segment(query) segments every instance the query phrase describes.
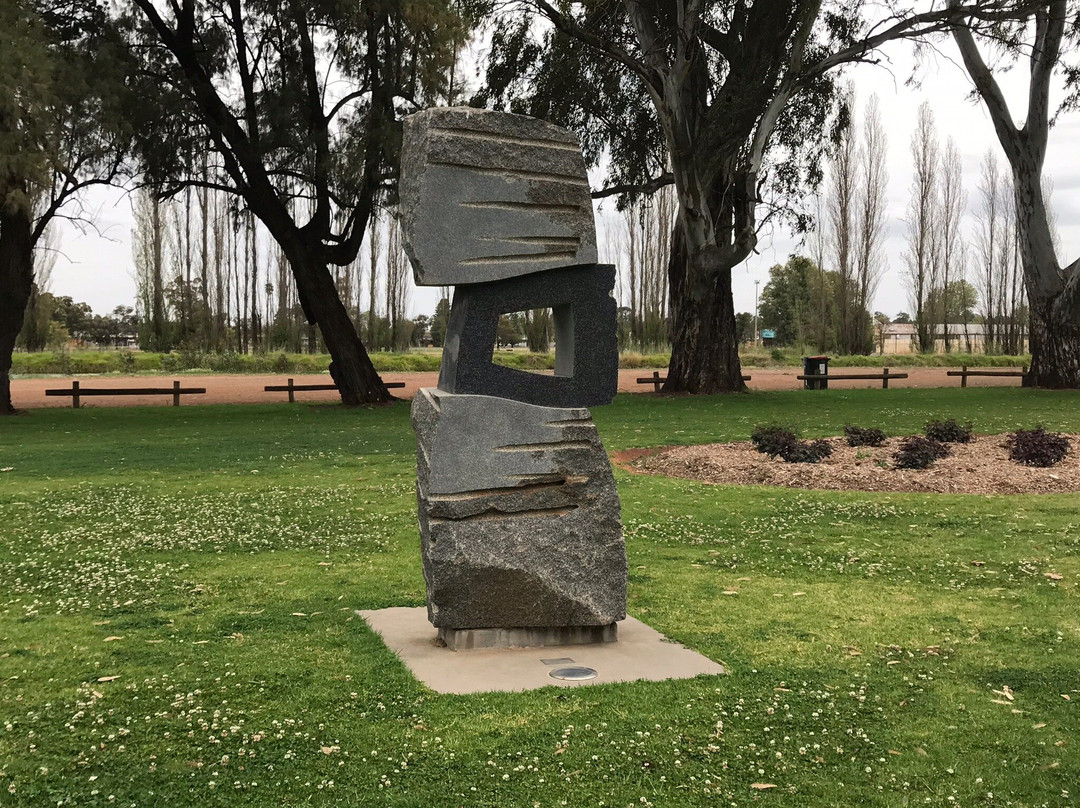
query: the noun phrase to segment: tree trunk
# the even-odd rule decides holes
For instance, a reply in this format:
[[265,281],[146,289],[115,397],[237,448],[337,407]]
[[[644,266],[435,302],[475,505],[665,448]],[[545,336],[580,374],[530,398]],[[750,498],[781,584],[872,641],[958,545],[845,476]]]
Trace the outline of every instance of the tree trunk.
[[21,329],[27,304],[31,294],[33,281],[33,247],[32,224],[29,212],[22,210],[6,211],[0,208],[0,415],[8,415],[16,413],[11,400],[10,373],[15,342]]
[[318,325],[332,360],[331,373],[344,405],[354,405],[389,402],[392,397],[375,369],[338,293],[326,263],[315,251],[302,244],[290,244],[285,248],[296,282],[300,303],[309,322]]
[[690,287],[695,271],[687,254],[685,239],[680,227],[675,227],[668,270],[671,310],[671,332],[672,350],[664,392],[684,392],[699,394],[745,391],[738,352],[730,269],[723,269],[702,283],[702,288],[696,292]]
[[1024,386],[1055,389],[1080,389],[1080,325],[1073,318],[1056,316],[1053,306],[1037,307],[1032,305],[1030,320],[1030,347],[1032,362],[1029,373],[1024,379]]

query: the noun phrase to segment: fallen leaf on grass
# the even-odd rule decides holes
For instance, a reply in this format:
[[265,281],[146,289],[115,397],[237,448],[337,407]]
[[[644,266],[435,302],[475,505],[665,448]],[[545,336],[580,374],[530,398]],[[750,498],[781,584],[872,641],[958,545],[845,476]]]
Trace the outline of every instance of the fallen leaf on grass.
[[1062,698],[1066,700],[1071,702],[1071,697],[1067,694],[1061,694]]
[[14,470],[14,467],[2,467],[4,468],[0,468],[0,472],[9,472]]
[[340,751],[340,747],[336,746],[321,746],[320,749],[322,753],[326,755],[330,755],[336,752]]
[[332,562],[319,562],[317,566],[326,567],[332,566]]
[[295,612],[291,614],[293,615],[292,616],[304,617],[309,616],[305,613],[299,612]]
[[732,590],[726,590],[722,592],[722,595],[728,596],[732,596],[740,594],[736,591]]
[[1050,580],[1054,581],[1058,581],[1063,580],[1063,575],[1058,573],[1048,572],[1049,573],[1044,573],[1044,577]]
[[[1000,690],[993,690],[992,692],[996,694],[1001,696],[1011,702],[1014,700],[1014,692],[1006,685]],[[1001,703],[1008,703],[1006,702],[998,702]]]
[[121,640],[123,639],[123,636],[117,636],[115,635],[104,638],[103,642],[111,642]]
[[979,567],[985,566],[986,562],[977,560],[973,560],[971,563],[972,566]]
[[924,749],[921,747],[916,747],[915,751],[921,756],[925,756],[924,757],[928,756],[928,752]]
[[846,651],[848,655],[854,657],[862,655],[862,652],[857,647],[851,646],[844,646],[844,651]]
[[775,784],[767,783],[753,783],[750,787],[757,790],[766,790],[776,788],[778,787]]
[[99,683],[105,683],[114,681],[120,678],[120,675],[113,675],[109,676],[99,677],[96,681]]
[[1036,729],[1041,729],[1047,726],[1047,724],[1043,722],[1039,722],[1041,723],[1037,723],[1031,728]]
[[888,754],[893,755],[899,756],[903,754],[900,751],[892,749],[890,749],[889,751],[888,749]]

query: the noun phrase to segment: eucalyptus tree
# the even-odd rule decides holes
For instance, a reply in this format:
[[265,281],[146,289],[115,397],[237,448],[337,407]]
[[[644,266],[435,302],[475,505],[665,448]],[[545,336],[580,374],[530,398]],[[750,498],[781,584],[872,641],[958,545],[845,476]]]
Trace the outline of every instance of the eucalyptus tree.
[[[1055,72],[1063,74],[1069,90],[1059,110],[1080,106],[1080,66],[1065,63],[1064,57],[1074,53],[1080,40],[1080,4],[1072,0],[1051,0],[1038,4],[1014,24],[998,26],[986,40],[990,48],[1025,55],[1029,73],[1026,114],[1018,125],[1005,95],[985,59],[975,31],[965,25],[952,31],[967,71],[992,120],[998,138],[1011,169],[1021,258],[1030,312],[1030,348],[1033,360],[1024,384],[1055,388],[1080,388],[1080,258],[1063,267],[1055,248],[1052,222],[1042,176],[1051,123],[1050,89]],[[950,4],[959,8],[959,0],[950,0]]]
[[[356,259],[374,212],[392,190],[400,138],[399,116],[426,103],[441,91],[467,28],[468,4],[446,0],[416,0],[407,4],[368,0],[130,0],[132,40],[147,74],[160,78],[164,105],[142,153],[147,169],[165,195],[190,186],[216,188],[239,196],[247,209],[263,223],[288,260],[307,322],[317,324],[333,360],[331,369],[345,404],[381,402],[390,398],[369,357],[337,289],[329,266],[346,267]],[[215,158],[205,168],[199,152],[211,148]]]
[[34,285],[34,249],[57,216],[80,217],[73,206],[82,190],[91,185],[112,182],[120,173],[133,125],[137,125],[139,112],[131,103],[136,87],[130,80],[123,56],[98,0],[4,0],[0,5],[0,415],[14,412],[10,390],[11,357]]
[[926,101],[919,106],[916,126],[912,134],[910,148],[913,164],[911,191],[905,222],[907,230],[907,250],[904,255],[907,271],[907,279],[917,332],[917,347],[920,353],[928,353],[934,350],[933,317],[927,301],[934,286],[935,254],[935,224],[939,215],[937,194],[940,146],[932,111]]
[[[955,19],[994,20],[1013,12],[1017,0],[979,0],[951,8],[945,0],[923,3],[927,10],[911,14],[899,4],[841,0],[594,0],[580,3],[521,0],[502,14],[494,26],[486,92],[477,100],[548,118],[580,130],[587,156],[598,162],[603,154],[610,158],[609,186],[593,195],[621,194],[624,200],[673,182],[680,202],[669,269],[672,353],[665,389],[704,392],[742,390],[730,272],[756,249],[759,229],[771,219],[787,217],[797,230],[806,227],[807,217],[789,205],[804,189],[820,181],[819,166],[837,97],[832,71],[848,63],[873,60],[875,49],[889,41],[947,30]],[[548,31],[536,36],[534,22],[538,15],[552,24]]]

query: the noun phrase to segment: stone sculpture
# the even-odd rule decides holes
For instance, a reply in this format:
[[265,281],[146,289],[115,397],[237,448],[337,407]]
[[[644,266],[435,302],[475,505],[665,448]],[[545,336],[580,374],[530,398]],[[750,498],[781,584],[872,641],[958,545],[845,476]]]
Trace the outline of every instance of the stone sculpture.
[[[456,285],[438,388],[419,391],[411,414],[418,441],[418,509],[429,618],[446,644],[455,649],[501,645],[553,645],[616,640],[616,623],[625,617],[627,566],[619,503],[610,464],[587,407],[610,402],[618,385],[613,266],[596,265],[596,237],[585,169],[576,138],[571,132],[528,117],[471,109],[430,109],[405,119],[399,204],[405,244],[418,285]],[[556,375],[538,375],[491,364],[499,314],[551,306],[555,318]]]

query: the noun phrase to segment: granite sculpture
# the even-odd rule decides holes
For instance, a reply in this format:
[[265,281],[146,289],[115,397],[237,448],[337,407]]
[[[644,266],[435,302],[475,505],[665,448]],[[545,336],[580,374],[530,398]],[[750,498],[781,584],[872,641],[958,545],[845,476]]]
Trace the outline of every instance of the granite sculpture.
[[[418,440],[418,509],[429,618],[444,642],[453,649],[499,645],[555,645],[616,640],[616,623],[625,617],[627,566],[618,498],[611,467],[587,407],[610,402],[618,385],[613,267],[596,264],[596,233],[584,164],[575,135],[551,124],[521,116],[473,109],[430,109],[405,119],[400,190],[400,212],[406,250],[418,285],[456,285],[437,389],[421,390],[413,401],[412,421]],[[498,318],[502,313],[550,307],[555,319],[555,375],[541,375],[493,365],[491,361]]]

